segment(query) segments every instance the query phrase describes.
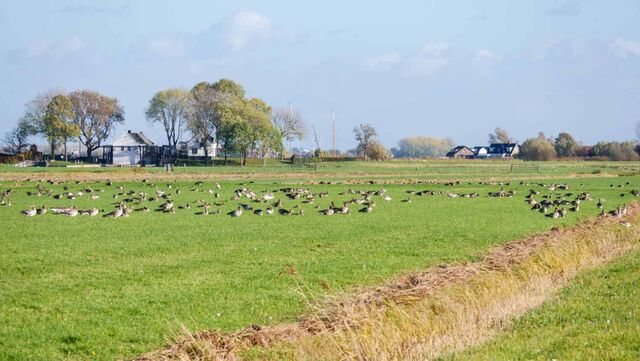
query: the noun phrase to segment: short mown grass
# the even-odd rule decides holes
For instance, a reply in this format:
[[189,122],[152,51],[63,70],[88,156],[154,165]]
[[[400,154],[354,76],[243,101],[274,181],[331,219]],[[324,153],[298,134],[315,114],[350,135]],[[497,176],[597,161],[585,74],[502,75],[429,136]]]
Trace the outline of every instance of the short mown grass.
[[[248,215],[236,219],[225,216],[196,216],[198,209],[178,210],[177,214],[137,213],[124,219],[94,218],[68,218],[49,214],[28,219],[18,213],[32,205],[96,207],[107,210],[113,209],[114,188],[100,183],[88,183],[91,187],[106,189],[95,202],[82,197],[73,201],[26,196],[24,192],[36,190],[37,179],[26,182],[0,181],[0,190],[13,188],[12,207],[0,206],[0,359],[19,360],[92,359],[105,360],[129,358],[161,346],[177,334],[182,324],[191,330],[217,329],[232,330],[254,323],[265,324],[290,321],[305,311],[304,288],[321,295],[349,286],[375,284],[403,272],[422,269],[438,263],[472,259],[489,247],[557,226],[573,224],[583,217],[596,215],[595,202],[584,205],[582,213],[554,221],[529,210],[523,201],[528,186],[513,185],[505,188],[518,190],[518,197],[501,199],[487,197],[487,192],[499,189],[497,185],[460,184],[454,187],[439,185],[387,185],[393,202],[379,201],[374,213],[327,217],[319,215],[312,205],[303,205],[306,215],[259,217]],[[576,192],[584,190],[608,199],[611,206],[630,200],[630,196],[620,197],[621,192],[627,193],[631,188],[611,188],[610,184],[640,185],[640,177],[569,180]],[[464,199],[441,196],[414,198],[414,203],[401,203],[411,188],[481,193],[480,199]],[[332,201],[351,199],[337,194],[348,189],[379,189],[381,185],[310,185],[314,191],[329,191],[332,198],[316,200],[323,210]],[[178,182],[173,186],[184,191],[175,198],[179,205],[212,198],[207,192],[190,192],[194,182]],[[244,184],[258,192],[292,185],[285,182],[258,181]],[[222,182],[222,199],[228,199],[241,182]],[[116,183],[128,189],[143,190],[143,183]],[[88,185],[69,182],[70,190],[78,190]],[[220,208],[226,213],[236,206],[232,201]],[[62,185],[43,185],[60,193]],[[205,190],[214,186],[210,181],[198,188]],[[157,186],[169,192],[166,182],[158,182]],[[287,274],[292,265],[298,275]],[[285,207],[291,207],[296,203],[285,200]],[[156,187],[146,186],[151,194]]]

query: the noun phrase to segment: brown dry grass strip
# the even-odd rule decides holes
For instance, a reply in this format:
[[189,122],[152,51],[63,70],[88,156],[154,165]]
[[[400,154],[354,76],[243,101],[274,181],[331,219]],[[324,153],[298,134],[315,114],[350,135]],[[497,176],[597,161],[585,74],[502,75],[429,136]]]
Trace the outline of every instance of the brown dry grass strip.
[[[405,275],[378,287],[360,289],[323,299],[312,305],[310,314],[295,323],[261,327],[254,325],[233,333],[224,334],[217,331],[208,331],[192,334],[187,332],[177,341],[166,348],[137,357],[137,361],[176,360],[236,360],[243,351],[251,348],[259,354],[258,358],[287,359],[370,360],[431,359],[464,347],[482,342],[509,323],[514,318],[547,300],[581,270],[602,264],[638,246],[638,233],[635,225],[629,228],[620,225],[621,219],[609,217],[589,220],[574,227],[554,230],[512,242],[488,251],[482,259],[476,262],[438,265],[423,272]],[[633,203],[626,218],[636,224],[640,216],[640,206]]]

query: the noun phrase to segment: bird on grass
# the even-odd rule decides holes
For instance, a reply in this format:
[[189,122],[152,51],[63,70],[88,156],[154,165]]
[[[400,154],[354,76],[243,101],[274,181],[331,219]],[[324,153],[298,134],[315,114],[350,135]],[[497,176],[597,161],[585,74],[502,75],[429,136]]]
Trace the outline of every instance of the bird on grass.
[[235,210],[228,213],[231,217],[240,217],[242,215],[243,211],[242,207],[238,206],[239,207]]
[[21,214],[28,217],[32,217],[36,215],[37,213],[36,207],[34,206],[30,206],[32,207],[27,210],[25,210],[21,211]]

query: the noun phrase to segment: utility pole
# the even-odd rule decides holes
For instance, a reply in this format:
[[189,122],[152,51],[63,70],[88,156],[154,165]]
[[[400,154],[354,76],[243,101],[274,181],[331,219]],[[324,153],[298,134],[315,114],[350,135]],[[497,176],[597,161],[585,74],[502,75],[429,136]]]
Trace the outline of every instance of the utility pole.
[[333,148],[333,157],[335,158],[337,157],[336,138],[336,123],[335,125],[336,119],[335,114],[335,110],[332,110],[332,128]]

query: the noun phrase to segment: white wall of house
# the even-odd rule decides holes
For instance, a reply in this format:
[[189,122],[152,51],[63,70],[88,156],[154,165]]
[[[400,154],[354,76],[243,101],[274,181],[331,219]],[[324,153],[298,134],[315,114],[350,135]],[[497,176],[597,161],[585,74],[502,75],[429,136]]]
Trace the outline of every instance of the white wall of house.
[[135,165],[139,163],[141,159],[140,156],[140,152],[137,147],[133,146],[113,146],[113,164],[120,165]]
[[[188,157],[205,157],[205,149],[198,143],[191,143],[187,145],[187,151]],[[217,156],[217,143],[213,143],[208,145],[208,154],[211,159]]]

